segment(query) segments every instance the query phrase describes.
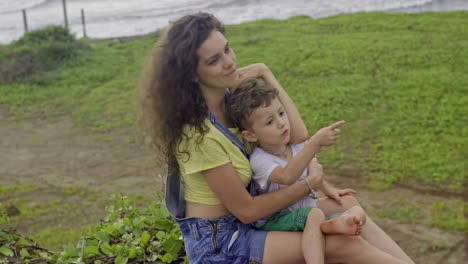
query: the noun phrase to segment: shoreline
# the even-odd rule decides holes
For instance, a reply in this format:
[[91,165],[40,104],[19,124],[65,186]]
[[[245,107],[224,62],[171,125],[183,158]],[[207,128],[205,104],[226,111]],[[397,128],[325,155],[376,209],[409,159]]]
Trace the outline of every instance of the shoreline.
[[[463,12],[468,12],[468,10],[457,10],[443,11],[439,11],[425,10],[433,7],[429,4],[426,6],[421,6],[401,9],[388,11],[372,11],[366,12],[344,13],[338,14],[330,16],[318,17],[315,18],[308,16],[309,17],[316,20],[345,15],[351,15],[361,13],[381,13],[392,14],[407,13],[411,14],[422,13],[440,13]],[[112,40],[122,42],[126,42],[131,41],[138,38],[145,37],[155,34],[164,28],[160,28],[162,29],[157,29],[151,32],[141,34],[129,35],[125,35],[112,37],[87,37],[87,39],[96,40]],[[261,20],[270,19],[268,18],[261,18],[254,20],[250,21],[246,21],[238,24],[253,22]],[[305,16],[300,14],[295,16],[289,17],[291,18],[299,16]],[[275,20],[283,20],[285,19],[273,18]],[[415,10],[416,7],[419,10]],[[231,25],[230,23],[226,25]],[[0,44],[0,46],[5,44]],[[82,38],[76,38],[81,39]]]
[[[246,6],[238,3],[227,6],[221,6],[204,9],[199,9],[190,8],[184,11],[169,13],[159,16],[153,12],[149,12],[145,15],[134,13],[127,14],[107,11],[102,13],[97,13],[93,16],[88,14],[86,21],[86,28],[88,39],[122,39],[148,35],[161,29],[171,20],[184,14],[200,11],[210,12],[223,19],[225,25],[233,25],[265,19],[273,19],[282,20],[297,16],[305,16],[317,19],[348,14],[377,12],[388,13],[446,12],[457,11],[468,11],[468,0],[435,0],[416,5],[391,9],[385,9],[390,7],[370,5],[359,6],[354,1],[348,5],[334,5],[327,6],[319,0],[317,6],[304,4],[301,0],[294,0],[288,8],[279,12],[272,7],[265,6],[266,0],[257,2],[248,1]],[[7,45],[22,37],[24,33],[23,22],[16,16],[9,16],[0,20],[5,26],[0,27],[0,45]],[[35,30],[50,25],[59,25],[64,24],[59,17],[44,19],[33,13],[27,16],[34,23],[29,23],[29,30]],[[69,30],[78,39],[84,36],[81,19],[69,11]],[[283,4],[278,4],[277,8],[287,7]],[[43,10],[38,6],[36,11]],[[413,1],[408,4],[412,4],[419,1]],[[54,6],[57,10],[60,6]],[[35,24],[34,20],[40,22]],[[273,0],[272,4],[277,3]],[[237,13],[240,15],[232,15]]]
[[418,12],[439,12],[462,11],[468,11],[468,1],[464,0],[437,0],[419,5],[412,6],[403,8],[399,8],[391,10],[385,11],[386,12],[396,13],[401,12],[407,12],[411,13]]

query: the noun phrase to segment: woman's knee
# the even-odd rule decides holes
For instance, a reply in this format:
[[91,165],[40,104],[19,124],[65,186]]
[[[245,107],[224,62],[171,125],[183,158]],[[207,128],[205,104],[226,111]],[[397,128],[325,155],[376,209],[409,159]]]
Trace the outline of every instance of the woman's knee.
[[341,197],[342,207],[343,205],[344,209],[348,209],[354,206],[360,206],[360,205],[359,201],[352,195],[348,194]]

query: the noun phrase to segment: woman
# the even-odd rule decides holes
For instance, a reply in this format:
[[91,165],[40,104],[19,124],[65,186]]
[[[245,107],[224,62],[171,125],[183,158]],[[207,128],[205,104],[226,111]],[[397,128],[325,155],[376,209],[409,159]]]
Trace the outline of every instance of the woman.
[[[243,80],[250,77],[259,77],[274,85],[279,91],[279,98],[290,118],[292,142],[303,142],[309,135],[294,104],[268,68],[263,64],[254,64],[237,70],[235,55],[224,35],[224,26],[213,16],[204,12],[185,16],[172,23],[155,46],[142,78],[141,111],[140,121],[147,129],[154,145],[169,165],[167,206],[180,225],[184,238],[187,255],[191,263],[276,263],[303,263],[310,258],[307,248],[322,246],[327,263],[413,263],[391,238],[369,219],[363,229],[361,236],[323,235],[307,229],[303,232],[264,232],[253,229],[249,223],[270,215],[294,203],[310,192],[308,185],[314,185],[321,176],[320,170],[306,179],[279,191],[253,197],[246,188],[252,175],[248,160],[244,154],[250,152],[239,141],[238,129],[233,128],[225,110],[226,88],[234,89]],[[358,204],[352,196],[342,196],[342,205],[336,205],[337,211]],[[178,201],[179,182],[177,165],[180,169],[185,189]]]

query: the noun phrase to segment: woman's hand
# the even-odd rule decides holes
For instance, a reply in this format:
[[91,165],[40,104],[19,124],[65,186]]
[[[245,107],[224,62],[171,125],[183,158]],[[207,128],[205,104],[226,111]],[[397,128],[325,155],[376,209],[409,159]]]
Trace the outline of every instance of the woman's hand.
[[315,142],[321,146],[319,147],[326,146],[334,145],[339,138],[340,136],[340,131],[339,127],[345,124],[345,123],[344,119],[340,121],[335,123],[327,127],[322,128],[315,133],[311,138],[310,140]]
[[306,178],[306,179],[310,184],[313,189],[319,189],[322,185],[324,179],[323,176],[323,169],[322,165],[318,162],[316,158],[313,158],[309,164],[308,169],[309,174]]
[[[274,76],[273,75],[270,69],[263,63],[255,63],[257,64],[253,64],[237,69],[237,70],[239,77],[239,81],[238,85],[243,81],[250,78],[261,78],[268,82],[267,77],[267,76],[271,75],[270,78]],[[235,90],[236,86],[233,90]]]
[[341,200],[341,196],[349,194],[356,194],[356,191],[352,189],[338,189],[334,187],[324,180],[323,181],[322,186],[319,188],[322,193],[326,196],[334,200],[339,204],[341,205],[342,204]]

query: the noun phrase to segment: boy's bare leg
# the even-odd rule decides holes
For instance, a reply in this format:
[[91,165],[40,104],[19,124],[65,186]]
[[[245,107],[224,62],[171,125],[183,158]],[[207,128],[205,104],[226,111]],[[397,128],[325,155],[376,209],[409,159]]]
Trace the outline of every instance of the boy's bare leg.
[[353,206],[338,217],[332,219],[322,223],[321,226],[321,231],[325,234],[330,234],[353,235],[360,235],[362,230],[362,226],[366,223],[366,215],[364,211],[361,207],[357,206]]
[[302,249],[304,257],[306,263],[320,264],[324,264],[325,252],[325,239],[320,227],[325,219],[324,213],[318,208],[312,208],[307,217],[307,221],[304,230],[302,238]]

